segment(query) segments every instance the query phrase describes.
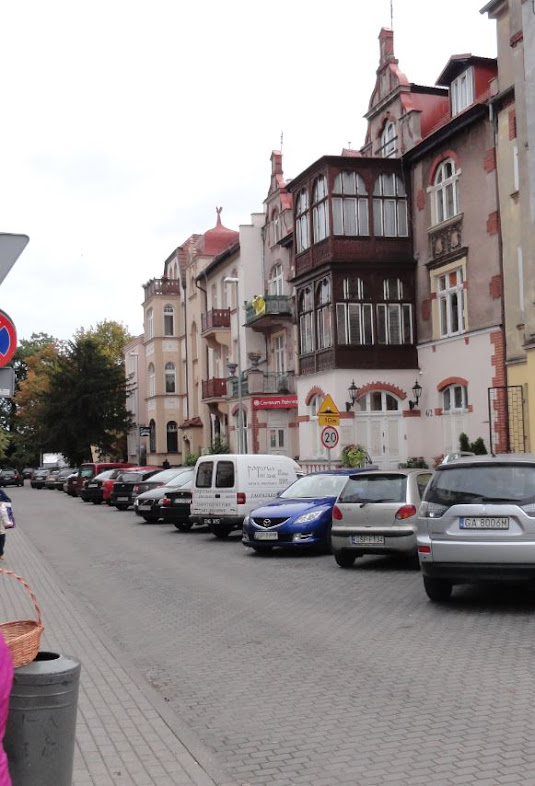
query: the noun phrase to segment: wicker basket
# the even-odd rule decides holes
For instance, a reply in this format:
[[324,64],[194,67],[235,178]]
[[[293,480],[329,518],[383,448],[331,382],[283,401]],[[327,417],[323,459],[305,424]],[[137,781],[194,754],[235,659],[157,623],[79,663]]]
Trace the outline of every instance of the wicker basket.
[[12,571],[0,568],[0,574],[14,577],[25,587],[31,598],[36,612],[37,620],[17,620],[0,624],[0,631],[11,653],[14,668],[33,662],[39,651],[40,641],[43,630],[40,608],[35,595],[24,579]]

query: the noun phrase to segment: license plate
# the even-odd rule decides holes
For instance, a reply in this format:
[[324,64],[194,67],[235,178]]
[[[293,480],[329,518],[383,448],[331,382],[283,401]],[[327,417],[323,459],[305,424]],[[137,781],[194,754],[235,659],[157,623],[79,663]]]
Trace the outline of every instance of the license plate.
[[177,500],[173,500],[172,504],[175,505],[184,505],[188,504],[188,500],[184,499],[175,499]]
[[97,487],[98,484],[96,483],[88,483],[87,486],[88,488],[92,488]]
[[220,518],[205,518],[203,521],[205,526],[206,525],[219,525],[220,523]]
[[461,529],[497,529],[502,530],[509,529],[509,517],[464,517],[466,518],[461,518],[459,524]]
[[278,540],[278,532],[255,532],[254,537],[255,540]]
[[129,498],[125,496],[120,496],[118,497],[117,498],[117,502],[128,502],[129,500]]
[[151,503],[147,502],[139,502],[138,501],[137,506],[139,509],[147,509],[152,507]]
[[384,545],[385,541],[384,536],[376,535],[353,535],[351,538],[351,542],[354,544],[369,544]]

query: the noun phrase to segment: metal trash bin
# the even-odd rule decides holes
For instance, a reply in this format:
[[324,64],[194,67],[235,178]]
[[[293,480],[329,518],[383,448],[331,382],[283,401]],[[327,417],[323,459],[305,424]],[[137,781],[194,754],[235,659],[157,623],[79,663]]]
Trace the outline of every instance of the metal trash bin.
[[35,660],[29,664],[15,669],[4,744],[13,786],[72,786],[72,782],[79,681],[81,666],[79,661],[72,657],[49,652],[39,652]]

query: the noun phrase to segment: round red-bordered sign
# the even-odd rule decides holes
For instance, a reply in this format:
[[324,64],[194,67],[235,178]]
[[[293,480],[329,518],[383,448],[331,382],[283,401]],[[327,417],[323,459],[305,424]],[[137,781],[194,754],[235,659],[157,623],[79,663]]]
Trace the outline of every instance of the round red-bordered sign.
[[0,309],[0,367],[7,365],[12,358],[17,348],[17,336],[15,326],[9,315]]
[[332,426],[327,426],[322,429],[321,435],[321,441],[323,446],[328,449],[332,449],[337,446],[339,440],[339,436],[338,432],[336,428]]

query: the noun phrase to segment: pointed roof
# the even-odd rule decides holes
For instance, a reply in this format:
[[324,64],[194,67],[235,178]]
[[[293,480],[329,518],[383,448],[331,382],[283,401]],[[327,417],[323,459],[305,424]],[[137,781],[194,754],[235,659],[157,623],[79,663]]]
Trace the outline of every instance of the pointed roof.
[[201,235],[196,245],[199,254],[214,256],[224,250],[227,246],[239,239],[239,232],[224,227],[221,222],[221,215],[222,207],[216,207],[217,219],[216,226]]

